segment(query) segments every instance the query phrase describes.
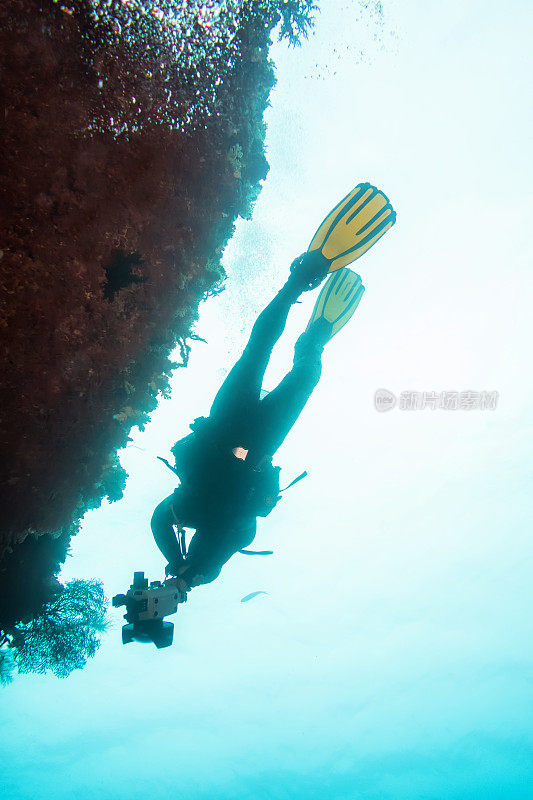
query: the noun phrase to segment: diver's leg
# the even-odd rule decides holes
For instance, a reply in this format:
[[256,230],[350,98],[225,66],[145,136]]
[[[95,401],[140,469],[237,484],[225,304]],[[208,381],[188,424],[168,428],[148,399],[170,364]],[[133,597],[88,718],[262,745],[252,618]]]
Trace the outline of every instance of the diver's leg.
[[303,333],[296,342],[293,367],[276,388],[269,393],[260,403],[259,417],[253,444],[246,459],[255,464],[260,463],[265,456],[272,456],[280,446],[302,411],[320,378],[321,372],[321,357],[325,342],[308,330]]
[[248,342],[243,353],[226,378],[214,399],[210,412],[210,419],[225,426],[236,421],[242,421],[245,415],[256,411],[259,401],[262,381],[274,346],[284,330],[290,308],[297,300],[302,290],[290,278],[265,309],[261,312],[254,325]]

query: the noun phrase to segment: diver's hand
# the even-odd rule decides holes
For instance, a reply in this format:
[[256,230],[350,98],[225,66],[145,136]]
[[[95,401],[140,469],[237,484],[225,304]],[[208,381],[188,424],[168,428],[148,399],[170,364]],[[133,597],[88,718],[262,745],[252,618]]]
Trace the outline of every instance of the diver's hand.
[[174,577],[169,580],[169,585],[173,587],[171,588],[176,590],[178,604],[183,603],[187,601],[187,594],[191,589],[190,585],[188,584],[186,580],[180,577]]
[[192,588],[184,578],[177,575],[179,568],[183,568],[183,560],[179,561],[179,562],[167,564],[165,571],[166,577],[172,576],[171,579],[174,583],[180,596],[178,603],[185,602],[187,598],[187,594]]
[[168,563],[165,568],[165,577],[174,576],[178,576],[178,570],[183,566],[184,562],[183,557],[174,561]]
[[187,598],[187,592],[191,590],[190,585],[182,578],[177,577],[176,580],[177,589],[179,593],[180,597],[178,603],[182,602],[186,602]]

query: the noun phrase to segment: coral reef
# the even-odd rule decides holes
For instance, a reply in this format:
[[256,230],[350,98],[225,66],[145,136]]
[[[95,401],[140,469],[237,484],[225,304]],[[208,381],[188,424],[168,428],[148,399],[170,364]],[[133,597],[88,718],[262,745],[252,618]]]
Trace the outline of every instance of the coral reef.
[[[0,6],[0,58],[4,112],[3,136],[0,146],[0,366],[2,377],[0,393],[0,501],[3,510],[0,534],[0,580],[12,587],[40,537],[57,539],[55,571],[48,563],[41,571],[41,588],[33,591],[42,601],[84,513],[105,498],[120,499],[127,478],[115,454],[126,445],[132,425],[145,425],[175,366],[185,366],[200,301],[222,289],[224,277],[219,258],[239,215],[248,216],[269,167],[264,156],[264,112],[275,75],[267,54],[271,29],[281,20],[281,33],[294,42],[308,29],[313,4],[301,0],[222,3],[77,0],[69,2],[10,0]],[[28,612],[22,594],[8,615],[11,621]],[[183,363],[173,364],[168,356],[179,342]]]

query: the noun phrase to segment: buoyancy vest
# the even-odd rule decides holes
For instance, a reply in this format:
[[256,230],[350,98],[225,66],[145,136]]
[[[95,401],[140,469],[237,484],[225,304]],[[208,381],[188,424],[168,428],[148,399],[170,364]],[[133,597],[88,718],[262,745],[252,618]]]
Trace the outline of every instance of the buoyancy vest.
[[[211,433],[208,419],[200,416],[190,426],[193,432],[176,443],[171,450],[175,460],[174,468],[164,459],[166,465],[180,477],[181,485],[175,492],[176,499],[175,508],[184,526],[196,527],[211,522],[225,521],[238,517],[267,517],[282,497],[279,478],[281,467],[272,465],[272,458],[265,457],[259,466],[252,466],[244,460],[235,456],[232,448],[221,444]],[[291,486],[308,473],[304,472],[288,485]],[[240,444],[235,442],[235,449]]]

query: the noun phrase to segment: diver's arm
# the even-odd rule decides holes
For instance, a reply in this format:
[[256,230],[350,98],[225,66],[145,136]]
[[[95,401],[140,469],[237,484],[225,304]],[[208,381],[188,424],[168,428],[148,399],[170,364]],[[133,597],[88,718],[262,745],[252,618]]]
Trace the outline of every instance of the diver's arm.
[[170,495],[161,502],[156,508],[151,519],[151,528],[156,544],[161,552],[170,564],[175,564],[182,560],[182,556],[179,544],[173,527],[174,519],[170,505],[174,495]]

